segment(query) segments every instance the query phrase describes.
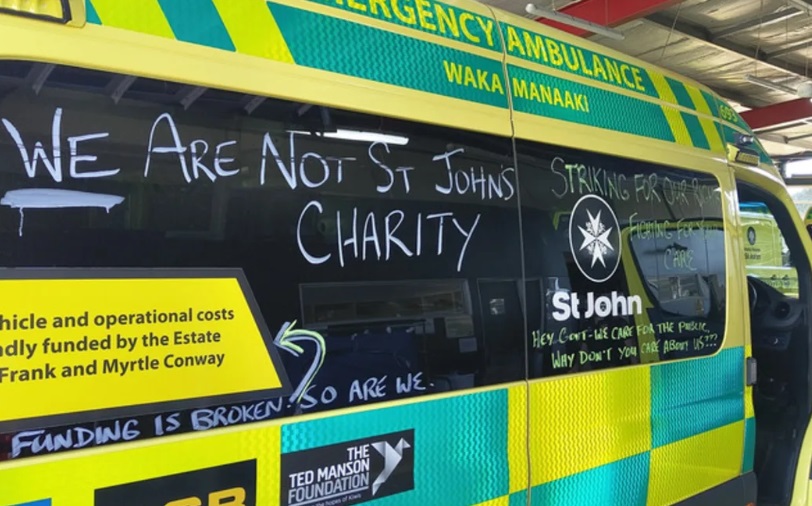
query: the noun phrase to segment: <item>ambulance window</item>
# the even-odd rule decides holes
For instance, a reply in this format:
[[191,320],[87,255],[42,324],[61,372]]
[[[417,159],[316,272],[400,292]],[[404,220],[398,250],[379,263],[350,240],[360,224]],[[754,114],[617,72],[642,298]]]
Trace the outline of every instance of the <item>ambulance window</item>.
[[726,288],[725,241],[721,196],[717,179],[698,172],[523,142],[519,147],[522,188],[522,213],[527,277],[543,279],[543,303],[536,312],[528,306],[531,329],[529,340],[531,376],[543,376],[711,355],[720,349],[724,337]]
[[[747,275],[769,285],[785,296],[797,298],[799,288],[797,270],[791,257],[789,248],[774,215],[765,203],[759,200],[748,199],[740,202],[740,212],[744,237],[744,250]],[[767,301],[763,297],[757,304],[756,310],[760,310]],[[745,198],[748,193],[742,192]]]
[[[36,95],[23,77],[37,70],[32,63],[0,64],[0,215],[0,261],[4,267],[172,268],[240,268],[245,274],[272,342],[277,335],[297,335],[296,346],[276,346],[295,395],[236,405],[201,405],[199,409],[180,411],[174,433],[342,408],[525,379],[524,326],[518,192],[511,141],[506,138],[267,98],[137,78],[118,101],[108,94],[126,79],[111,74],[58,67]],[[42,445],[30,433],[8,450],[14,457],[60,450]],[[154,415],[136,421],[140,438],[158,435]],[[37,189],[45,189],[73,206],[44,206]],[[150,301],[126,308],[127,312],[145,311]],[[127,329],[140,335],[151,330],[147,325]],[[99,420],[99,427],[112,427],[112,420]]]

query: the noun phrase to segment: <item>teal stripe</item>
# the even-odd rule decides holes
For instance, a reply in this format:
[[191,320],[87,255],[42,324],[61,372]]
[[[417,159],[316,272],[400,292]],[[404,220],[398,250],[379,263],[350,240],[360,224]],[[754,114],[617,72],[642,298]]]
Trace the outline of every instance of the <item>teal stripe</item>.
[[606,504],[604,505],[645,506],[647,499],[650,459],[649,451],[631,457],[531,488],[531,506],[561,506]]
[[695,110],[696,108],[685,86],[680,82],[667,76],[666,79],[676,98],[678,104],[691,110]]
[[509,476],[507,456],[507,434],[508,392],[503,389],[374,410],[286,425],[282,427],[282,452],[287,453],[404,430],[414,429],[414,490],[381,499],[376,504],[397,505],[474,504],[509,494]]
[[[636,99],[599,88],[577,83],[510,65],[508,70],[511,77],[511,86],[514,108],[518,111],[647,137],[674,142],[674,137],[663,111],[657,104]],[[582,94],[588,97],[589,112],[585,112],[541,102],[526,95],[519,88],[519,83],[524,83],[529,91],[533,82],[539,90],[543,87],[567,90],[573,94]]]
[[501,24],[500,27],[508,45],[508,54],[529,61],[576,75],[656,98],[658,95],[649,74],[642,68],[590,50],[568,44],[560,40],[507,24]]
[[87,0],[86,5],[86,18],[88,23],[101,25],[101,21],[96,10],[91,0]]
[[[504,108],[508,106],[500,61],[473,55],[391,32],[270,2],[269,7],[281,30],[295,61],[300,65],[447,96]],[[449,79],[445,65],[460,70],[457,79]],[[504,93],[488,91],[496,81]]]
[[226,28],[223,23],[216,8],[211,0],[158,0],[161,7],[177,39],[186,42],[227,50],[234,51],[235,47]]
[[685,123],[693,144],[695,147],[708,150],[710,149],[710,145],[699,120],[697,116],[685,112],[681,112],[681,115]]
[[713,95],[701,89],[700,92],[707,103],[712,116],[717,120],[713,122],[714,127],[718,133],[724,145],[725,137],[721,120],[721,114],[719,108],[719,101]]
[[[722,118],[747,131],[748,132],[752,133],[750,126],[744,120],[733,108],[726,104],[723,106],[728,109],[730,114],[727,118]],[[732,118],[728,117],[732,114]]]
[[655,448],[739,421],[744,418],[744,348],[738,347],[724,350],[712,357],[695,359],[668,364],[661,364],[651,368],[651,404],[652,444]]
[[521,491],[510,494],[509,499],[509,506],[527,506],[527,490],[521,490]]
[[[493,19],[442,2],[432,1],[430,5],[421,2],[413,6],[405,3],[387,2],[383,5],[363,0],[355,0],[352,7],[349,0],[309,0],[316,3],[408,28],[475,46],[501,52],[502,46],[501,40],[495,28],[495,23]],[[458,19],[465,14],[464,22],[467,33],[463,32]],[[438,11],[445,13],[445,17],[439,18]],[[450,25],[447,18],[452,20]]]
[[[722,121],[727,121],[749,132],[752,132],[751,128],[735,110],[720,99],[704,91],[702,93],[710,105],[714,117]],[[725,110],[726,114],[721,113],[723,108]]]
[[747,473],[753,471],[755,452],[756,430],[756,423],[754,418],[748,418],[745,422],[745,431],[744,452],[742,466],[742,473]]

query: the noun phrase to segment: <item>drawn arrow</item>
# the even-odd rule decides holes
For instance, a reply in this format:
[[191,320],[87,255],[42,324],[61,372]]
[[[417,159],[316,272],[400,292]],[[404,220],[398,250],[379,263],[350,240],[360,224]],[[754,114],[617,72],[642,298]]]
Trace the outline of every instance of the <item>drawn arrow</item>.
[[274,340],[274,345],[288,352],[297,357],[305,351],[298,343],[308,341],[315,343],[316,347],[316,353],[310,367],[299,384],[290,397],[291,402],[299,403],[323,364],[324,360],[326,345],[323,336],[316,332],[303,329],[293,329],[298,321],[285,322],[281,327]]

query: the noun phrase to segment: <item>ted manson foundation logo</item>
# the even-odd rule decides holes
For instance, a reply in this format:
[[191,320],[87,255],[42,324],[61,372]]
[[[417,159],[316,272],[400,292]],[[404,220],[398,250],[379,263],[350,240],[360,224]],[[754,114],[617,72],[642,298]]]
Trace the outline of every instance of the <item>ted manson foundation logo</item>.
[[297,506],[314,505],[322,506],[349,505],[364,502],[410,490],[414,488],[414,429],[374,437],[284,454],[281,458],[281,506]]

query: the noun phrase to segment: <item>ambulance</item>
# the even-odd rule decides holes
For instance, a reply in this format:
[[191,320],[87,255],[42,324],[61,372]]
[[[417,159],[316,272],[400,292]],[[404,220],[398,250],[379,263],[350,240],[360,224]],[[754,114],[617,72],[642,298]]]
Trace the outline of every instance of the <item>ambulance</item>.
[[470,0],[5,0],[0,9],[0,504],[17,506],[266,505],[794,505],[811,505],[812,329],[812,242],[775,165],[741,117],[715,92],[681,76],[603,46]]

